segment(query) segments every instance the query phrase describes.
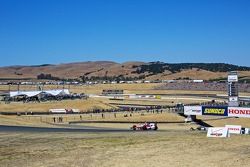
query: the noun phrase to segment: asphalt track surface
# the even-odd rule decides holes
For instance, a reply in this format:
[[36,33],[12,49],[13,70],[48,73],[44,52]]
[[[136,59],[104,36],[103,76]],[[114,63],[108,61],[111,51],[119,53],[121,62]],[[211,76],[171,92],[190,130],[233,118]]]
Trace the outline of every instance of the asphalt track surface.
[[0,125],[0,132],[77,132],[94,133],[112,132],[132,132],[132,130],[128,129],[123,129],[105,128],[100,128],[84,126],[70,126],[66,128],[67,127],[36,127],[20,126],[16,126]]

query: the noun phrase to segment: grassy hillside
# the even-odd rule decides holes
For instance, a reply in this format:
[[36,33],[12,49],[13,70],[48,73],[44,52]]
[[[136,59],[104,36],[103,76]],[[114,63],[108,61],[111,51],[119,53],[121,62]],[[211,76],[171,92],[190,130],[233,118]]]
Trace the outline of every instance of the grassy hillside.
[[228,71],[238,71],[242,79],[250,79],[250,67],[240,66],[230,64],[218,63],[178,63],[172,64],[160,62],[152,62],[148,63],[140,62],[133,62],[119,63],[107,61],[98,61],[94,62],[88,61],[90,62],[83,62],[63,64],[54,65],[48,64],[32,66],[18,66],[0,67],[0,79],[61,79],[98,80],[113,80],[115,79],[120,80],[143,79],[149,80],[176,79],[201,79],[206,80],[222,78],[226,77]]

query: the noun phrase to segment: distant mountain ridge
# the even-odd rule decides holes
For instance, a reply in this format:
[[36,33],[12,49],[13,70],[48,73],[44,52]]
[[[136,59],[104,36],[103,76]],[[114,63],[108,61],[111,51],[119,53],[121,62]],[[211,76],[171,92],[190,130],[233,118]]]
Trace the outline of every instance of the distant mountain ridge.
[[140,68],[138,71],[139,73],[147,71],[149,72],[158,73],[164,72],[166,70],[173,72],[171,73],[179,72],[184,69],[190,69],[194,68],[201,69],[214,72],[219,72],[238,71],[249,71],[250,69],[250,67],[233,65],[232,64],[218,63],[175,63],[169,64],[171,63],[155,62],[151,62],[148,64],[144,64],[138,67]]
[[132,62],[118,63],[110,61],[89,61],[87,62],[82,62],[68,63],[55,65],[51,64],[47,64],[28,66],[16,66],[0,67],[0,78],[20,79],[25,78],[30,78],[37,79],[39,75],[44,74],[53,78],[64,79],[75,79],[90,78],[101,79],[120,78],[121,80],[126,78],[135,79],[155,80],[180,79],[202,79],[207,80],[212,79],[225,78],[228,71],[238,71],[241,77],[249,79],[250,77],[250,67],[221,63],[175,63],[153,62]]

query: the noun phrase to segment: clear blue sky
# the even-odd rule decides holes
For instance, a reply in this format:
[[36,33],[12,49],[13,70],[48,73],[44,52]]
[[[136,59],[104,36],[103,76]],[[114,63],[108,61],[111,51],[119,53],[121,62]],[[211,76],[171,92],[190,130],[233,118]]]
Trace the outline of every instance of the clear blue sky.
[[250,0],[0,0],[0,66],[18,65],[53,64],[82,61],[109,60],[118,62],[133,61],[162,61],[171,63],[184,62],[218,62],[249,66],[250,58]]

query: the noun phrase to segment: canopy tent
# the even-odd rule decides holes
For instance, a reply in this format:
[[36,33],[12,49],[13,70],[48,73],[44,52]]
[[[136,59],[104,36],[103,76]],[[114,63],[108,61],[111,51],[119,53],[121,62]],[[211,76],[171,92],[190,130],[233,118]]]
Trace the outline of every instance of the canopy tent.
[[70,93],[68,89],[61,89],[57,90],[53,90],[39,91],[11,91],[10,93],[10,97],[20,96],[24,96],[31,97],[36,96],[42,93],[45,94],[49,94],[54,96],[63,95],[69,95]]
[[70,94],[68,89],[65,89],[61,90],[48,90],[43,92],[43,93],[50,94],[54,96],[61,95],[66,95]]
[[41,93],[41,91],[13,91],[11,92],[10,93],[10,97],[21,96],[25,96],[32,97],[37,95]]

